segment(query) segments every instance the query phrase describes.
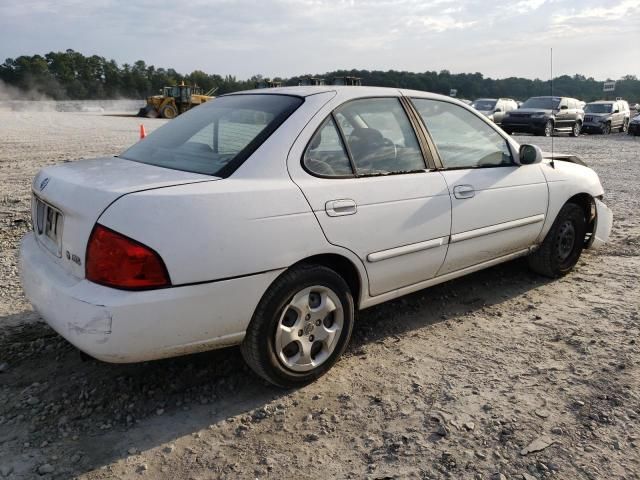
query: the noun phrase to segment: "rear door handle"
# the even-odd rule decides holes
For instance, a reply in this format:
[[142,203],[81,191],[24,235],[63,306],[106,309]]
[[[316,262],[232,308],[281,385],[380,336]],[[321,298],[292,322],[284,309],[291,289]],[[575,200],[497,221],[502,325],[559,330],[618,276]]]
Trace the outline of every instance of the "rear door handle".
[[453,190],[455,198],[462,199],[471,198],[475,196],[475,188],[471,185],[456,185]]
[[332,217],[339,216],[351,215],[357,213],[357,205],[355,201],[351,199],[339,199],[326,202],[325,206],[326,214]]

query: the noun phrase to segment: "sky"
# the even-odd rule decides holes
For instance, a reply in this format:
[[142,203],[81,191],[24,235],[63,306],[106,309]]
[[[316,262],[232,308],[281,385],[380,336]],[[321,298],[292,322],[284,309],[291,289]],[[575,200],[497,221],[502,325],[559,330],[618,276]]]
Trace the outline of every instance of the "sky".
[[579,73],[600,80],[617,79],[626,74],[640,75],[640,0],[299,0],[237,0],[54,0],[0,0],[0,63],[6,58],[73,49],[87,55],[97,54],[124,64],[142,60],[157,67],[171,67],[182,73],[198,70],[245,79],[257,73],[269,77],[321,73],[338,69],[403,70],[416,72],[448,70],[453,73],[478,72],[493,78],[512,77],[549,78],[550,51],[553,47],[554,75]]

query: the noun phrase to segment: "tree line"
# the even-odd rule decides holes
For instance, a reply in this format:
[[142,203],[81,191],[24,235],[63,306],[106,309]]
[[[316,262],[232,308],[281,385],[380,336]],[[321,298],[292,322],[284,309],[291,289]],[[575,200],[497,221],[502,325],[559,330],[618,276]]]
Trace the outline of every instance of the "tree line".
[[[197,70],[185,75],[172,68],[157,68],[140,60],[131,65],[127,63],[120,65],[114,60],[109,60],[97,55],[87,56],[70,49],[63,52],[50,52],[44,55],[21,56],[7,59],[0,66],[0,80],[25,92],[33,92],[56,100],[71,99],[75,100],[128,98],[139,99],[159,92],[162,87],[181,83],[196,84],[206,90],[217,88],[216,95],[254,88],[264,79],[260,74],[244,80],[238,80],[235,76],[212,74]],[[297,85],[307,77],[320,77],[330,84],[334,77],[351,76],[361,77],[363,85],[414,89],[446,94],[455,88],[458,97],[471,99],[483,97],[509,97],[520,100],[537,95],[549,95],[551,83],[547,80],[512,77],[501,79],[486,78],[480,73],[453,74],[446,70],[416,73],[403,71],[338,70],[332,72],[271,79],[285,86]],[[627,75],[617,80],[615,92],[607,95],[603,92],[603,82],[577,74],[573,76],[564,75],[554,79],[553,94],[560,96],[569,96],[587,101],[618,96],[640,103],[640,80],[634,75]]]

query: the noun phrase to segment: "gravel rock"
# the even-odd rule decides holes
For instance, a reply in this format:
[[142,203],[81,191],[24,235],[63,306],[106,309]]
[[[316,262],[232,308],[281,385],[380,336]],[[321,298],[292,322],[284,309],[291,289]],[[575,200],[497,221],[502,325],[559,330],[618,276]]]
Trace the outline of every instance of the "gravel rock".
[[37,472],[41,475],[49,474],[54,472],[55,468],[50,464],[46,463],[38,467]]
[[8,466],[4,466],[0,467],[0,475],[4,476],[2,477],[7,477],[13,472],[14,468],[12,465],[6,465]]
[[524,448],[520,451],[521,455],[525,455],[543,450],[555,443],[555,440],[547,436],[542,436],[535,439],[531,442]]

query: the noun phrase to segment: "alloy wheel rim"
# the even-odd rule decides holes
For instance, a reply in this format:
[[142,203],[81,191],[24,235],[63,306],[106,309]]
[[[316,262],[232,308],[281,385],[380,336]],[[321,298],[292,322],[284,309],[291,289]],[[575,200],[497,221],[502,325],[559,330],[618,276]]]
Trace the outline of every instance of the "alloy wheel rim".
[[575,227],[571,221],[567,220],[560,226],[556,244],[556,251],[557,257],[560,262],[563,262],[567,260],[573,251],[576,239]]
[[335,292],[328,287],[317,285],[303,289],[296,293],[282,311],[276,328],[274,341],[276,355],[284,367],[296,372],[308,372],[318,367],[327,361],[335,350],[339,342],[344,324],[344,312],[341,301]]
[[551,122],[547,122],[547,123],[545,126],[545,136],[551,136],[552,130],[552,126]]

